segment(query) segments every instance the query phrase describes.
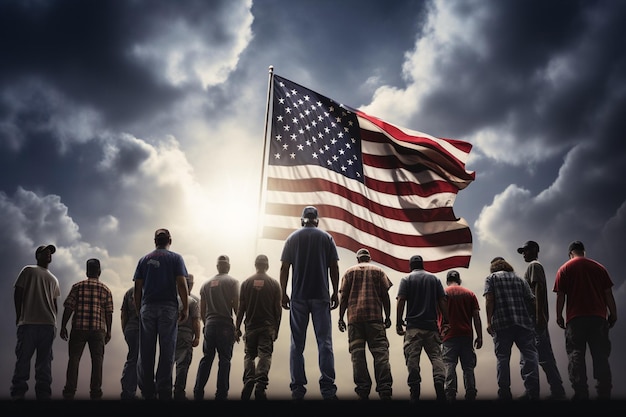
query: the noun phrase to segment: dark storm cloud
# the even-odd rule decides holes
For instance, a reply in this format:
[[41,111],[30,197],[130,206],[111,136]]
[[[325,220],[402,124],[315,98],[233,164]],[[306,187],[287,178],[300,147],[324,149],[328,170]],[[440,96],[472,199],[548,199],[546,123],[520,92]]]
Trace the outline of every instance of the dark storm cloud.
[[[420,32],[425,16],[427,2],[366,1],[354,0],[341,1],[327,0],[305,2],[272,0],[254,3],[252,10],[255,15],[253,26],[255,37],[250,52],[256,62],[261,61],[264,65],[256,67],[260,71],[265,71],[269,65],[274,65],[277,74],[290,78],[321,93],[355,107],[370,100],[373,90],[382,83],[401,86],[404,82],[400,76],[405,51],[411,48]],[[367,84],[369,78],[377,79],[371,85]]]
[[173,86],[160,77],[151,67],[156,62],[139,59],[134,48],[150,45],[161,34],[168,34],[181,22],[200,32],[200,37],[218,48],[220,44],[227,42],[232,35],[225,30],[228,25],[220,24],[219,18],[223,18],[229,5],[228,1],[186,2],[182,8],[179,2],[160,1],[104,2],[87,2],[78,0],[63,0],[50,2],[10,1],[0,3],[0,54],[5,58],[0,69],[0,85],[31,78],[42,79],[52,88],[57,89],[69,100],[98,110],[110,125],[127,122],[155,112],[165,110],[181,96],[183,88]]
[[[472,31],[467,34],[466,43],[460,43],[444,55],[436,67],[441,77],[449,82],[424,97],[424,120],[431,124],[433,131],[446,131],[455,137],[491,125],[505,124],[520,144],[534,138],[548,145],[568,144],[597,135],[596,129],[604,116],[603,103],[613,101],[615,87],[626,82],[626,51],[623,47],[623,40],[626,36],[626,4],[622,2],[522,1],[501,1],[495,2],[452,2],[453,10],[461,21],[471,22]],[[437,116],[454,113],[454,118],[442,120]]]

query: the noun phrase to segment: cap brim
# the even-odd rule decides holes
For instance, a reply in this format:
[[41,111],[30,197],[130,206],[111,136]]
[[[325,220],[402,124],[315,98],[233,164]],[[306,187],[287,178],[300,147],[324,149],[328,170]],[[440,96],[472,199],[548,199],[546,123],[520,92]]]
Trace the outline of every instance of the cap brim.
[[524,247],[521,247],[517,249],[517,251],[520,255],[521,254],[523,253],[525,249]]

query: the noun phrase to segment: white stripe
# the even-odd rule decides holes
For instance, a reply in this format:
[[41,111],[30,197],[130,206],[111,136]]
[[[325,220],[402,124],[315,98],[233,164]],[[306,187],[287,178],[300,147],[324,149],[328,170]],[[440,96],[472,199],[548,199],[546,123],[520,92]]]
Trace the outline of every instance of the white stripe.
[[[363,184],[358,181],[350,179],[320,166],[310,165],[302,165],[291,167],[287,167],[268,165],[268,177],[292,180],[298,180],[318,178],[339,184],[356,193],[364,195],[368,199],[383,206],[400,209],[405,209],[411,206],[422,209],[446,207],[452,207],[456,198],[456,193],[438,193],[426,197],[422,197],[415,195],[401,196],[381,193],[368,188]],[[340,198],[332,193],[322,192],[312,194],[323,194],[327,198],[333,197]],[[316,199],[316,201],[324,201],[321,196]],[[267,192],[268,196],[273,191],[268,190]],[[343,181],[336,181],[338,177]]]
[[[382,239],[354,228],[351,224],[343,221],[331,218],[322,218],[320,212],[320,219],[319,228],[327,231],[332,234],[334,232],[343,234],[350,237],[362,245],[378,249],[394,257],[401,259],[408,259],[415,254],[419,254],[423,257],[425,261],[436,261],[456,256],[471,256],[472,252],[472,243],[467,243],[433,247],[416,248],[397,245],[393,245]],[[291,229],[295,230],[301,227],[299,218],[266,215],[265,226]]]

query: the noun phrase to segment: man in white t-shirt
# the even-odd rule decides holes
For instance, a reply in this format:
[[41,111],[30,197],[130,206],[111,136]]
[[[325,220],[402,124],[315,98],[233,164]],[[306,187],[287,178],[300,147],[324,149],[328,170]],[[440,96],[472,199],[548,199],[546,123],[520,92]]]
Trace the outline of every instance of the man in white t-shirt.
[[38,400],[50,400],[52,379],[51,364],[53,356],[52,351],[53,342],[56,334],[56,322],[58,309],[57,300],[60,295],[59,280],[47,269],[57,248],[53,245],[39,246],[36,250],[37,265],[28,265],[23,268],[17,278],[14,285],[14,299],[16,316],[17,334],[16,362],[10,390],[11,398],[15,400],[23,400],[28,389],[28,381],[30,374],[31,360],[36,351],[35,369],[35,393]]

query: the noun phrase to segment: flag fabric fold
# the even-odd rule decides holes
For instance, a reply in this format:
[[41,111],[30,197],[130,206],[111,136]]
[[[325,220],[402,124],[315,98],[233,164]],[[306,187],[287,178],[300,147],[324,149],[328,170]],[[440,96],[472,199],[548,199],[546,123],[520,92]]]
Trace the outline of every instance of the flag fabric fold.
[[355,252],[362,247],[369,248],[373,261],[397,271],[408,272],[410,256],[417,254],[423,255],[425,270],[435,273],[454,268],[469,266],[472,249],[472,234],[465,220],[456,217],[452,209],[457,193],[475,180],[475,173],[466,170],[465,165],[472,147],[470,143],[457,140],[437,138],[427,134],[399,127],[351,108],[277,75],[273,75],[271,104],[268,108],[271,124],[267,156],[262,238],[283,240],[300,225],[300,216],[304,206],[313,205],[318,208],[321,227],[332,235],[338,246]]

